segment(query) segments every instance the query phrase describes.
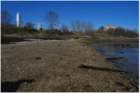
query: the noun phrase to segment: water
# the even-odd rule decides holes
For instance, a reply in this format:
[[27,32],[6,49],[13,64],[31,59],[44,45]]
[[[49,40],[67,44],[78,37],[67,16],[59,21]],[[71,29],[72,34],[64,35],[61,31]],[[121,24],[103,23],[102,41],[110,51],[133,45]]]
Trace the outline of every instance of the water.
[[128,75],[134,79],[137,80],[139,79],[139,53],[138,44],[131,44],[134,46],[125,47],[121,45],[105,44],[93,44],[92,47],[96,48],[97,51],[103,55],[108,58],[115,57],[123,57],[123,59],[115,60],[116,61],[111,61],[115,66],[124,71],[128,72]]

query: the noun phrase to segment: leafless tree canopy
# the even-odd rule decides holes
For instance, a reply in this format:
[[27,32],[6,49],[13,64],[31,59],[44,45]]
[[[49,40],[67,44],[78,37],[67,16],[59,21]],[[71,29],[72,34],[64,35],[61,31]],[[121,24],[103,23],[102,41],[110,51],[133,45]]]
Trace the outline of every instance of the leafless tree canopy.
[[72,22],[72,30],[78,32],[93,32],[94,31],[93,26],[91,23],[81,22],[77,20],[77,21]]
[[49,29],[54,29],[55,27],[56,26],[57,26],[59,21],[58,18],[58,14],[57,13],[53,11],[49,11],[46,17],[47,22],[48,20]]
[[1,23],[4,24],[10,24],[12,17],[8,11],[6,10],[2,10],[1,15]]
[[73,22],[72,23],[72,30],[77,32],[81,32],[83,29],[83,24],[79,21],[78,20]]
[[65,25],[62,26],[62,31],[65,32],[69,32],[69,30],[67,26]]
[[84,23],[83,26],[85,34],[89,35],[92,34],[93,34],[94,30],[93,25],[90,23]]
[[27,22],[24,27],[27,29],[33,29],[34,28],[34,24],[30,22]]

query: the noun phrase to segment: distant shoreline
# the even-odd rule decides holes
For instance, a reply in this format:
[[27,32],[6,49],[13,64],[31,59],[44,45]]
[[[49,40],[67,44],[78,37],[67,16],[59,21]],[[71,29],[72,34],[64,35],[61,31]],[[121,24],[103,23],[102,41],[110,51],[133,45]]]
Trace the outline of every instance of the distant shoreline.
[[[68,35],[60,35],[56,37],[55,35],[55,38],[52,34],[52,36],[44,37],[46,36],[34,35],[28,35],[30,36],[26,35],[24,36],[13,34],[9,35],[2,35],[1,38],[1,40],[2,38],[1,43],[4,44],[12,42],[16,42],[25,41],[29,39],[35,39],[50,40],[62,40],[71,39],[75,39],[75,37]],[[97,39],[99,38],[84,37],[80,37],[76,39],[82,39],[82,42],[89,44],[94,42],[95,43],[105,43],[107,42],[117,44],[124,44],[135,43],[139,43],[139,38],[137,37],[133,38],[123,37],[119,37],[105,38],[101,38]]]

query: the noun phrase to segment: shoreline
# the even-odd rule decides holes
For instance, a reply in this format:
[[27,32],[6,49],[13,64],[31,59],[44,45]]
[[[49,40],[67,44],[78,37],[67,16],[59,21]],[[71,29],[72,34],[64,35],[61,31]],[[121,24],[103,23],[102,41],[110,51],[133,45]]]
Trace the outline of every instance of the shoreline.
[[72,91],[77,92],[75,91],[83,92],[92,91],[90,92],[97,91],[105,91],[109,92],[122,91],[135,91],[137,92],[138,90],[135,85],[133,85],[131,81],[127,79],[123,72],[116,71],[117,68],[113,66],[114,65],[110,63],[105,61],[104,57],[97,52],[93,47],[93,49],[88,47],[88,46],[83,43],[81,43],[81,40],[69,39],[71,40],[44,40],[36,41],[36,40],[31,43],[30,42],[32,41],[19,42],[15,44],[2,44],[2,67],[2,83],[8,82],[13,81],[11,82],[16,82],[20,80],[28,80],[33,79],[33,82],[29,83],[23,83],[18,87],[16,91],[50,91],[64,92],[65,91],[70,92]]
[[[95,47],[91,46],[89,46],[94,43],[97,44],[97,45],[103,43],[105,43],[102,45],[107,44],[109,44],[115,47],[117,47],[117,46],[114,46],[113,40],[109,41],[103,40],[104,41],[100,40],[98,41],[100,42],[96,41],[94,42],[93,40],[93,42],[92,44],[90,40],[91,39],[87,40],[83,40],[83,38],[81,43],[83,43],[89,47],[90,48],[94,48],[98,54],[99,53],[102,57],[103,56],[104,60],[105,58],[106,60],[109,64],[112,64],[113,68],[116,68],[121,70],[121,68],[116,65],[118,63],[116,62],[112,62],[107,59],[115,59],[113,60],[118,59],[124,58],[122,57],[115,57],[111,56],[113,57],[108,57],[104,55],[102,55],[99,51],[97,51]],[[130,48],[134,48],[134,47],[138,48],[138,46],[136,46],[139,44],[137,40],[137,38],[131,38],[133,39],[127,38],[129,39],[126,39],[120,42],[122,43],[119,45],[122,45],[118,47],[124,47],[123,48],[125,47],[128,48],[126,47]],[[137,89],[138,91],[139,89],[139,77],[138,79],[134,78],[129,74],[131,73],[125,72],[121,75],[125,76],[125,78],[126,78],[132,82],[133,84]],[[117,41],[118,43],[118,40],[121,38],[116,39],[116,41]],[[132,44],[136,44],[136,45],[132,46]],[[117,45],[116,42],[114,43]]]

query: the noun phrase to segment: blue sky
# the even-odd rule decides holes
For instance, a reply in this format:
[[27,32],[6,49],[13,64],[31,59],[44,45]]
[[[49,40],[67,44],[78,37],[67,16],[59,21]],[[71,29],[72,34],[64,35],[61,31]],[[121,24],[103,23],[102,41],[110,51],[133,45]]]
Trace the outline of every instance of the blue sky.
[[43,27],[47,27],[47,23],[44,19],[47,12],[51,10],[56,12],[59,16],[60,24],[66,24],[70,26],[72,22],[73,21],[78,20],[84,22],[88,22],[92,23],[95,28],[97,28],[101,26],[110,24],[114,26],[120,26],[125,28],[134,29],[138,29],[138,1],[75,1],[51,1],[2,1],[2,9],[5,9],[9,11],[13,17],[13,18],[12,22],[15,23],[15,18],[16,12],[20,12],[23,23],[29,22],[33,22],[34,24],[38,23],[42,23],[43,25]]

